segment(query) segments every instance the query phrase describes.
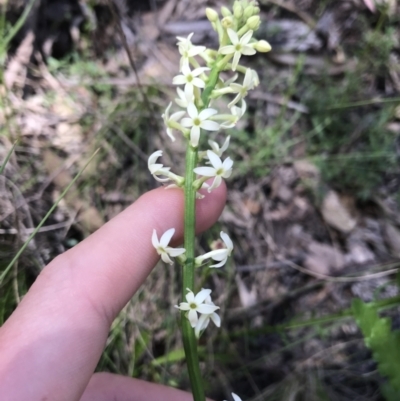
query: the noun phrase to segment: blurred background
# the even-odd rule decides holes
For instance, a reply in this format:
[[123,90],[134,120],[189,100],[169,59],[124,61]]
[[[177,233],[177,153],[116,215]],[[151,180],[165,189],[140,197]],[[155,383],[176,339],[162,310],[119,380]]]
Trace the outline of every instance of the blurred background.
[[[354,298],[387,306],[393,331],[400,327],[397,273],[400,265],[400,5],[396,0],[260,0],[262,23],[256,37],[271,42],[273,51],[243,60],[258,72],[262,84],[249,94],[247,114],[231,133],[230,157],[236,162],[229,183],[228,203],[217,225],[199,238],[199,251],[207,251],[221,229],[228,231],[235,244],[234,256],[226,267],[202,278],[219,297],[214,302],[222,306],[222,329],[209,328],[199,344],[208,396],[225,400],[232,390],[246,400],[308,401],[327,400],[384,401],[381,389],[384,381],[352,315],[351,304]],[[157,149],[164,149],[163,163],[183,172],[184,142],[168,140],[160,117],[175,93],[171,78],[178,74],[179,57],[175,38],[195,32],[192,41],[216,48],[218,42],[204,14],[205,7],[220,8],[230,2],[198,0],[0,0],[0,160],[2,165],[15,141],[19,140],[0,178],[0,271],[5,269],[15,254],[95,150],[101,148],[97,156],[59,204],[11,270],[3,277],[0,289],[0,324],[7,319],[43,267],[56,256],[77,244],[156,184],[147,169],[147,156]],[[180,296],[179,271],[160,264],[113,324],[98,370],[124,374],[185,389],[189,387],[175,308]]]

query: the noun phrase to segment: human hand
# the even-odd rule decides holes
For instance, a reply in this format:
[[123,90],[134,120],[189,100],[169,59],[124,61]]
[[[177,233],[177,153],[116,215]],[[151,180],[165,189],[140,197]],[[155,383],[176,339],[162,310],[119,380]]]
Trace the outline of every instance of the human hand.
[[[0,330],[0,401],[169,401],[192,401],[192,396],[182,391],[108,373],[93,373],[105,345],[109,329],[113,320],[141,285],[159,258],[150,240],[154,228],[161,233],[172,227],[176,228],[172,246],[182,243],[183,229],[183,194],[181,190],[166,190],[161,188],[146,193],[132,205],[74,248],[57,257],[43,270],[18,307]],[[197,232],[204,231],[216,221],[225,203],[226,191],[224,185],[197,203]]]

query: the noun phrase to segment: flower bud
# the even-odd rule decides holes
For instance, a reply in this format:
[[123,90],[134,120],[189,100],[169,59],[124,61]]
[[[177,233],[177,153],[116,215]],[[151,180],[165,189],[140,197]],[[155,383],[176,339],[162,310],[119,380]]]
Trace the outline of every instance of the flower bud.
[[206,8],[206,15],[209,21],[212,22],[216,22],[218,19],[218,14],[214,9],[210,8]]
[[247,5],[246,9],[245,7],[244,9],[243,16],[245,20],[253,16],[253,14],[254,6],[252,5]]
[[231,28],[234,26],[234,22],[232,17],[230,16],[226,17],[224,17],[221,22],[222,26],[226,29]]
[[253,16],[249,18],[248,17],[246,24],[248,28],[254,31],[258,29],[260,25],[260,17],[258,16]]
[[242,18],[243,14],[243,9],[242,5],[238,2],[235,2],[233,8],[233,13],[235,18],[239,20]]
[[259,52],[268,52],[272,50],[271,46],[268,42],[264,40],[261,40],[259,41],[253,45],[254,49],[258,51]]
[[231,18],[232,14],[231,12],[227,7],[223,6],[221,8],[221,13],[224,17],[228,17],[229,15]]

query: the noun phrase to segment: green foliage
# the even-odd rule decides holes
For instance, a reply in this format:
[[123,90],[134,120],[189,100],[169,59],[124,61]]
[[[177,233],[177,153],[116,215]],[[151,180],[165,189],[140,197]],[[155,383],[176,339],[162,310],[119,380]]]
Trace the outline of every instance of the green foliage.
[[356,321],[360,328],[363,334],[366,346],[372,350],[373,358],[377,363],[380,374],[388,379],[388,382],[383,386],[382,391],[388,401],[400,400],[400,331],[391,329],[391,319],[386,317],[383,318],[379,317],[377,305],[374,303],[365,303],[359,299],[355,299],[352,304],[352,308]]

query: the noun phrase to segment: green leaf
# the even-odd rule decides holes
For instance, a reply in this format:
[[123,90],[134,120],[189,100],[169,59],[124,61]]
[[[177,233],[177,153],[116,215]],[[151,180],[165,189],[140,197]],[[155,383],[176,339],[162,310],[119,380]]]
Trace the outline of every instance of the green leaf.
[[377,363],[380,374],[388,379],[388,383],[382,387],[382,391],[388,401],[400,399],[400,330],[391,331],[391,320],[386,317],[381,318],[378,314],[378,306],[374,303],[365,303],[359,299],[355,299],[352,304],[352,309],[357,323],[363,334],[366,346],[371,349],[373,358]]

